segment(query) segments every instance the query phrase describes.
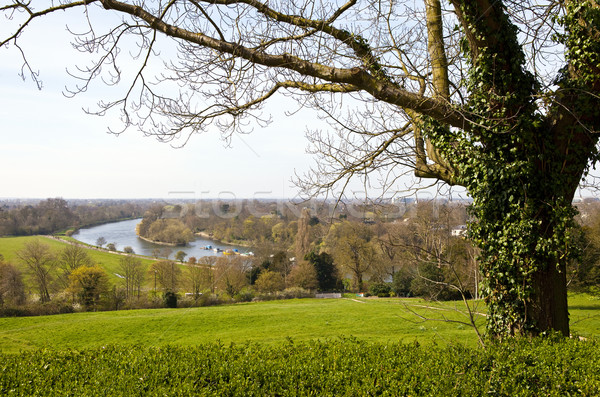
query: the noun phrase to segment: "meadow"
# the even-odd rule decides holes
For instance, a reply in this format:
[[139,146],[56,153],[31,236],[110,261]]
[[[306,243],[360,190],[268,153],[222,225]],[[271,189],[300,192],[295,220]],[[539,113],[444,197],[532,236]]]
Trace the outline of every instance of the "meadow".
[[[600,395],[600,297],[571,293],[569,300],[573,338],[569,340],[555,337],[513,340],[502,343],[486,340],[485,349],[480,346],[462,302],[433,302],[420,299],[364,298],[348,294],[343,299],[293,299],[190,308],[84,312],[49,316],[0,318],[0,395],[30,396],[34,395],[141,396],[149,395],[258,396],[348,396],[381,395],[531,396]],[[101,264],[115,281],[121,255],[89,249],[88,253],[96,263]],[[16,253],[30,237],[0,239],[0,252],[7,261],[18,263]],[[483,332],[486,308],[481,301],[471,301],[471,309],[476,313],[476,324]],[[45,237],[40,237],[57,253],[66,243]]]
[[[345,337],[376,343],[417,343],[425,345],[457,345],[475,348],[478,344],[477,336],[471,327],[462,323],[468,321],[462,302],[429,302],[418,299],[374,298],[354,298],[350,299],[301,299],[244,303],[220,306],[172,309],[154,309],[67,314],[48,316],[9,318],[0,318],[0,352],[9,353],[40,349],[51,349],[55,350],[96,348],[109,345],[140,346],[195,346],[205,343],[258,343],[270,345],[279,345],[291,340],[299,342],[317,340],[325,341]],[[598,338],[600,334],[600,299],[586,295],[572,295],[571,300],[572,333],[588,338]],[[484,318],[478,315],[478,325],[483,328]]]
[[[220,306],[172,309],[153,309],[65,314],[50,316],[11,318],[0,318],[0,352],[9,353],[48,348],[60,350],[95,348],[108,345],[176,346],[192,346],[219,341],[223,343],[241,343],[254,342],[276,346],[290,339],[297,341],[329,340],[341,337],[353,337],[366,342],[387,343],[391,342],[450,345],[478,346],[478,338],[469,321],[463,302],[431,302],[420,299],[378,298],[362,298],[346,295],[346,299],[304,299],[243,303]],[[596,339],[600,334],[600,298],[591,295],[571,294],[569,300],[573,335]],[[16,253],[29,239],[40,238],[56,252],[60,251],[67,243],[44,237],[0,238],[0,252],[7,261],[19,264]],[[109,252],[87,249],[88,253],[94,262],[101,264],[115,281],[121,255]],[[476,325],[483,332],[486,308],[482,302],[473,301],[469,304],[476,315]],[[143,259],[147,266],[151,259]]]
[[[7,262],[17,265],[24,273],[26,270],[20,263],[17,254],[24,246],[27,242],[38,238],[43,243],[48,245],[53,253],[58,254],[66,247],[68,243],[52,238],[45,236],[23,236],[21,237],[0,237],[0,254],[2,254]],[[85,248],[93,263],[101,265],[107,273],[111,282],[118,282],[119,278],[115,275],[119,272],[119,265],[122,255],[104,250],[100,250],[89,248]],[[149,266],[154,260],[150,258],[140,258],[145,266]],[[60,237],[63,239],[75,242],[85,247],[85,245],[69,237]]]

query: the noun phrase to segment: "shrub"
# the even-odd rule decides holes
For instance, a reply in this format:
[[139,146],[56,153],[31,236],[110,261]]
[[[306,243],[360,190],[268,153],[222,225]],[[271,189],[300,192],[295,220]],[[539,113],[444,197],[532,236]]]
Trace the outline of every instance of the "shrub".
[[369,290],[370,294],[379,297],[388,297],[391,295],[392,289],[390,285],[386,283],[375,283],[370,286]]
[[255,294],[250,290],[243,290],[234,296],[233,298],[235,302],[250,302],[254,300]]
[[314,294],[307,290],[299,287],[292,287],[288,288],[283,291],[277,293],[277,294],[280,298],[281,299],[297,299],[314,297]]
[[412,296],[411,289],[411,283],[414,278],[414,276],[407,271],[403,269],[393,274],[392,288],[396,296],[403,297],[408,297]]
[[61,314],[73,313],[76,311],[73,305],[69,303],[60,301],[53,301],[45,303],[34,303],[18,306],[6,306],[0,307],[0,317],[18,317],[39,316]]
[[127,246],[123,248],[123,251],[124,253],[133,254],[135,253],[133,248],[131,246]]
[[164,293],[163,299],[164,305],[168,308],[176,308],[178,299],[176,292],[168,291]]
[[575,395],[594,396],[600,394],[600,346],[594,341],[539,339],[506,341],[500,344],[490,344],[486,350],[457,346],[443,347],[393,343],[374,344],[347,338],[331,341],[295,342],[274,346],[249,343],[241,345],[213,343],[192,347],[143,347],[111,346],[80,351],[28,351],[17,354],[0,354],[2,365],[0,393],[15,395],[37,395],[47,393],[57,395],[319,395],[354,396],[379,395],[444,396],[556,396]]

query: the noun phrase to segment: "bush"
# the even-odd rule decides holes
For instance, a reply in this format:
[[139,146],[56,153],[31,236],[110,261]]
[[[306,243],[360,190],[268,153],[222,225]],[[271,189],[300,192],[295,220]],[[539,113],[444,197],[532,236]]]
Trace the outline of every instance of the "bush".
[[411,289],[411,283],[415,276],[411,274],[403,269],[393,274],[392,289],[397,297],[408,297],[412,296]]
[[241,345],[213,343],[192,347],[145,347],[111,346],[80,351],[29,351],[16,354],[0,354],[2,365],[0,393],[25,396],[42,394],[69,395],[309,395],[361,396],[372,395],[449,396],[557,396],[574,395],[593,396],[600,395],[600,345],[594,341],[538,339],[526,340],[508,340],[501,344],[490,344],[486,350],[457,346],[443,347],[396,343],[374,344],[347,338],[333,341],[296,342],[275,346],[248,343]]
[[53,301],[45,303],[34,303],[18,306],[6,306],[0,307],[0,317],[18,317],[39,316],[61,314],[73,313],[76,311],[73,305],[69,303],[60,301]]
[[390,285],[386,283],[375,283],[370,286],[369,290],[370,294],[379,297],[388,297],[392,294],[392,289]]
[[299,287],[290,287],[278,293],[278,294],[281,298],[282,299],[294,299],[309,298],[314,297],[314,294],[307,290]]
[[163,299],[164,305],[168,308],[176,308],[178,299],[176,292],[168,291],[164,293]]
[[233,298],[235,302],[252,302],[255,297],[255,295],[253,291],[249,290],[243,290],[234,296]]
[[131,246],[127,246],[123,248],[123,252],[129,254],[133,254],[135,253],[133,248]]

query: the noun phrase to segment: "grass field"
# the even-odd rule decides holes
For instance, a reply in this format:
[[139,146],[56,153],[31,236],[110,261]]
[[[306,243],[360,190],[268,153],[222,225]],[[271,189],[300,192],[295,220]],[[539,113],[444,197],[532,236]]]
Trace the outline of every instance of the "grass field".
[[[389,299],[346,299],[328,300],[308,299],[247,303],[222,306],[182,309],[165,309],[88,313],[19,318],[0,318],[0,351],[11,353],[38,348],[65,349],[83,349],[115,344],[122,345],[163,346],[167,345],[194,346],[209,342],[237,343],[254,342],[265,344],[279,344],[291,339],[295,341],[328,340],[344,337],[352,337],[369,342],[418,342],[422,344],[436,343],[442,345],[458,344],[468,346],[477,346],[477,337],[471,328],[459,323],[420,319],[412,310],[428,318],[466,321],[466,317],[456,311],[465,309],[460,302],[433,303],[415,299]],[[587,337],[600,337],[600,300],[584,295],[571,296],[572,333]]]
[[[21,265],[16,253],[23,248],[26,242],[35,239],[39,239],[44,243],[49,245],[52,251],[57,255],[69,244],[52,238],[42,236],[26,236],[22,237],[0,237],[0,252],[4,257],[6,261],[15,265],[25,272],[25,269]],[[119,262],[123,255],[121,255],[109,252],[85,248],[94,263],[102,266],[106,271],[109,276],[111,282],[115,282],[120,279],[116,275],[119,271]],[[142,261],[145,266],[149,266],[154,260],[143,258]]]
[[[9,353],[42,348],[61,349],[74,349],[93,348],[110,344],[154,346],[174,345],[193,346],[209,342],[258,342],[266,344],[279,344],[291,338],[296,341],[329,340],[345,336],[371,342],[406,342],[477,345],[477,337],[472,328],[458,321],[469,322],[462,302],[433,303],[417,299],[355,299],[324,300],[310,299],[248,303],[224,306],[182,309],[137,310],[113,312],[83,313],[23,318],[0,318],[0,351]],[[571,295],[569,299],[572,333],[586,337],[600,337],[600,298],[585,295]],[[43,237],[19,237],[15,238],[0,238],[0,252],[7,261],[18,264],[16,254],[28,239],[40,238],[56,252],[60,251],[66,243]],[[88,251],[94,262],[101,264],[115,281],[121,255],[93,250]],[[477,303],[474,311],[485,312],[484,304]],[[485,319],[479,315],[478,323],[482,329]],[[146,266],[152,261],[144,260]]]

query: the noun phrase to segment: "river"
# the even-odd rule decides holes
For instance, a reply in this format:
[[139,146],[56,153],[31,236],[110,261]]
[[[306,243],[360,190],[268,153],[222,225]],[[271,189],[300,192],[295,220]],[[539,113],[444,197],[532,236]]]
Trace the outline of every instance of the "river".
[[118,251],[122,251],[124,247],[131,246],[136,254],[153,256],[153,250],[157,248],[162,250],[169,249],[172,251],[169,258],[173,259],[176,253],[181,250],[186,253],[188,258],[193,256],[197,258],[204,256],[219,256],[223,253],[217,253],[212,250],[207,250],[203,247],[210,246],[224,250],[231,249],[237,249],[241,254],[250,251],[250,248],[219,243],[206,239],[200,237],[185,246],[170,246],[155,244],[143,240],[138,237],[136,233],[136,226],[142,219],[129,220],[114,222],[92,227],[79,229],[72,237],[86,244],[95,245],[99,237],[104,237],[107,243],[114,243]]

